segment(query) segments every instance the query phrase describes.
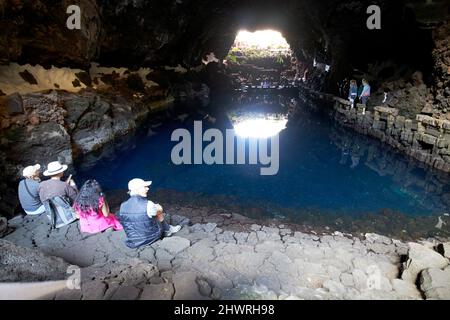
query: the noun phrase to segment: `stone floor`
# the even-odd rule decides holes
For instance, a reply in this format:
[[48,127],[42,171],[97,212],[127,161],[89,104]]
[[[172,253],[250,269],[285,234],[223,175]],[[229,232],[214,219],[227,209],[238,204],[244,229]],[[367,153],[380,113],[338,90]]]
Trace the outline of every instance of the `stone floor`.
[[184,226],[176,235],[136,250],[129,249],[124,244],[124,232],[111,231],[94,235],[80,234],[77,222],[52,232],[45,216],[17,218],[8,222],[15,230],[3,239],[20,246],[38,249],[49,255],[60,257],[70,264],[81,267],[81,290],[65,290],[49,298],[62,299],[421,299],[425,296],[412,281],[404,280],[400,278],[401,266],[408,252],[408,243],[369,233],[363,239],[337,233],[330,235],[316,235],[295,231],[291,226],[276,224],[271,221],[269,226],[264,226],[242,216],[232,213],[219,213],[207,223],[194,223],[203,219],[191,210],[187,219],[183,214],[188,208],[171,208],[172,216],[168,218],[173,224],[179,223]]

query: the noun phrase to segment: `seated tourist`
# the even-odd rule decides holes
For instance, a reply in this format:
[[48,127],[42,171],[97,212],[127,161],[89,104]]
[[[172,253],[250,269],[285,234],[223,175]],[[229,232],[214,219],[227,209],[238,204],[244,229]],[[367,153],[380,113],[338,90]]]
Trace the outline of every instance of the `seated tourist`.
[[43,174],[43,175],[51,178],[40,183],[39,188],[39,195],[40,199],[43,203],[48,200],[58,196],[62,196],[67,198],[73,203],[77,195],[77,191],[76,186],[70,175],[66,181],[61,181],[61,179],[64,175],[64,173],[67,169],[67,165],[63,165],[58,161],[48,163],[47,169]]
[[24,179],[20,181],[18,189],[18,194],[20,203],[22,207],[26,214],[31,215],[36,215],[41,214],[45,212],[45,208],[39,197],[39,182],[40,166],[41,165],[37,164],[33,166],[28,166],[24,168],[22,174]]
[[103,194],[99,183],[95,180],[87,180],[81,188],[76,198],[73,206],[77,213],[79,218],[80,228],[81,232],[92,233],[96,233],[101,232],[112,227],[115,230],[123,230],[122,226],[114,214],[110,213],[109,207]]
[[162,208],[159,204],[155,204],[151,201],[147,200],[147,194],[152,181],[145,181],[137,178],[129,181],[128,186],[130,198],[120,205],[119,219],[123,227],[127,237],[125,244],[131,248],[137,248],[143,245],[152,243],[160,239],[164,236],[168,237],[180,230],[182,226],[171,226],[164,220],[164,216]]

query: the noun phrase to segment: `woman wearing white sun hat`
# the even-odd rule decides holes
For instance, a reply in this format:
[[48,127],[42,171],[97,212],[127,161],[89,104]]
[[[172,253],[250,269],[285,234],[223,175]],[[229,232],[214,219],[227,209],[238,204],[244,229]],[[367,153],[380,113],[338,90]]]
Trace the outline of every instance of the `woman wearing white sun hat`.
[[61,164],[59,161],[50,162],[47,166],[47,170],[43,174],[43,175],[51,178],[40,183],[39,188],[39,193],[40,199],[43,203],[47,200],[51,199],[58,196],[64,196],[68,198],[73,202],[77,195],[77,191],[75,185],[70,176],[65,182],[60,180],[69,166]]
[[39,194],[39,184],[40,180],[39,176],[41,167],[38,163],[34,165],[25,167],[22,172],[24,179],[20,181],[18,189],[18,193],[19,201],[22,207],[26,214],[31,215],[36,215],[41,214],[45,212],[45,208],[40,199]]
[[152,182],[137,178],[129,181],[128,186],[130,198],[121,204],[120,208],[119,219],[123,227],[127,237],[125,244],[131,248],[137,248],[144,245],[149,244],[160,239],[164,236],[167,237],[180,230],[182,226],[171,226],[165,221],[162,207],[158,204],[155,204],[151,201],[147,200],[147,195]]

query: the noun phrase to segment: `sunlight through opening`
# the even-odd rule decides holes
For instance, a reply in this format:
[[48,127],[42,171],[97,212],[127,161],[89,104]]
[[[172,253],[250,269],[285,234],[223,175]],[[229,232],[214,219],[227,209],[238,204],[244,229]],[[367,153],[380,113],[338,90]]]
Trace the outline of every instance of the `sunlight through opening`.
[[238,32],[233,47],[236,47],[240,49],[253,48],[264,50],[285,50],[287,51],[291,48],[287,42],[280,32],[272,30],[263,30],[252,32],[243,30]]
[[281,63],[285,59],[291,56],[292,52],[288,43],[280,32],[272,30],[262,30],[251,32],[244,30],[238,31],[238,33],[226,59],[227,60],[235,63],[238,62],[244,62],[245,58],[249,59],[270,58],[274,58]]
[[284,129],[286,128],[287,118],[280,118],[278,119],[249,119],[233,124],[234,129],[237,136],[244,138],[269,138],[276,135]]

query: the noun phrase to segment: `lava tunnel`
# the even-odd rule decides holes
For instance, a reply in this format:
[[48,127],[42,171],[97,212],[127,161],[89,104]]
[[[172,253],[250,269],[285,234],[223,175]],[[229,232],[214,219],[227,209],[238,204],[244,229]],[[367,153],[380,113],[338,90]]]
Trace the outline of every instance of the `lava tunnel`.
[[[64,259],[48,269],[49,260],[37,258],[52,277],[30,274],[31,279],[55,280],[68,263],[100,273],[99,263],[114,263],[114,270],[131,269],[153,276],[142,283],[160,287],[145,291],[141,284],[123,290],[135,297],[151,296],[160,291],[170,298],[178,298],[183,292],[177,272],[185,267],[205,272],[205,277],[183,276],[201,289],[199,294],[213,299],[226,298],[224,286],[235,287],[243,278],[277,288],[271,297],[284,297],[281,289],[289,291],[288,298],[301,286],[324,290],[332,296],[343,287],[360,285],[340,297],[373,297],[359,281],[371,270],[342,272],[348,267],[363,268],[357,259],[381,255],[388,274],[381,287],[393,297],[449,298],[450,283],[440,292],[422,283],[448,265],[448,238],[450,234],[450,11],[449,0],[151,0],[34,0],[0,0],[0,239],[0,250],[13,254],[36,255],[13,246],[24,245]],[[429,253],[437,265],[420,275],[413,269],[424,261],[406,263],[400,280],[397,266],[386,266],[387,261],[398,263],[408,247],[400,241],[434,238],[433,244],[419,250],[421,254],[432,247],[439,251]],[[316,260],[325,264],[341,259],[333,245],[351,248],[349,260],[332,266],[339,275],[328,280],[330,265],[315,267]],[[101,297],[114,297],[116,285],[107,285],[110,275],[101,275]],[[304,282],[286,286],[286,279],[315,272],[312,283]],[[219,260],[230,255],[237,261],[234,265],[244,276],[231,280],[236,274],[227,269],[231,260]],[[278,278],[251,274],[275,266]],[[0,299],[3,280],[21,278],[5,276],[0,253]],[[222,270],[228,279],[213,279],[208,270]],[[110,246],[115,241],[126,243],[121,247]],[[352,235],[365,235],[364,243]],[[363,257],[351,256],[355,252],[364,252]],[[118,263],[123,257],[137,259]],[[97,233],[93,239],[84,233]]]
[[[296,0],[259,2],[250,0],[187,1],[106,1],[80,0],[75,6],[79,8],[79,27],[68,27],[72,18],[77,20],[64,1],[4,1],[0,2],[1,29],[0,54],[1,150],[4,199],[0,204],[3,215],[11,216],[19,209],[15,192],[21,168],[32,163],[47,163],[51,158],[71,165],[80,159],[87,163],[96,163],[94,153],[107,153],[104,145],[148,127],[149,118],[177,117],[181,109],[173,105],[181,102],[213,123],[218,116],[202,109],[209,105],[219,109],[226,109],[236,101],[271,110],[278,118],[283,119],[282,112],[294,112],[300,103],[311,105],[323,104],[323,110],[334,110],[332,116],[339,124],[380,140],[410,157],[441,172],[450,172],[449,134],[450,106],[448,45],[449,29],[449,7],[447,1],[370,1]],[[363,109],[358,101],[348,104],[350,79],[360,84],[363,79],[370,85],[371,95]],[[271,30],[283,38],[282,42],[267,45],[270,36],[260,36],[259,41],[267,42],[262,54],[254,50],[263,48],[256,41],[260,30]],[[267,96],[289,91],[296,96],[276,102]],[[248,44],[240,48],[239,32],[247,32]],[[268,106],[275,104],[282,106],[278,109]]]

